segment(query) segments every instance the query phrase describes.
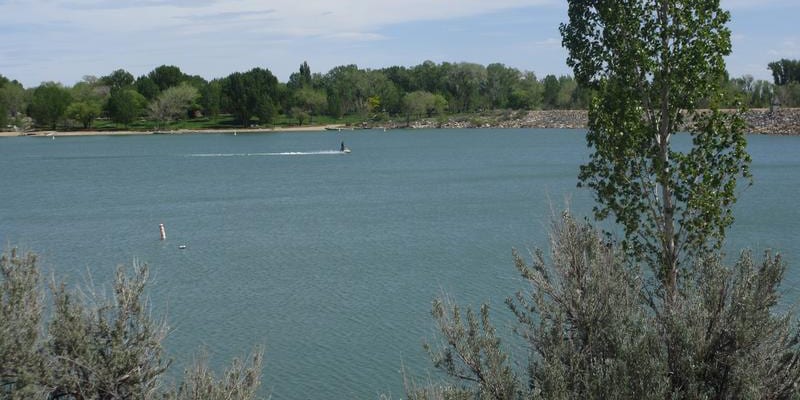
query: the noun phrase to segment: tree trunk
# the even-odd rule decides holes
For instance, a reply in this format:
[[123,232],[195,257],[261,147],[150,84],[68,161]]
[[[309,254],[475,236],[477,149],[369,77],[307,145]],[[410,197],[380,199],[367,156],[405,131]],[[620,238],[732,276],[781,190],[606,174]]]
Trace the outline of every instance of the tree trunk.
[[684,383],[683,374],[680,365],[680,347],[679,333],[674,324],[679,305],[677,288],[678,270],[675,240],[674,199],[671,176],[672,172],[669,167],[669,146],[672,129],[670,98],[670,88],[667,82],[671,82],[670,76],[672,72],[670,66],[670,25],[675,22],[670,20],[670,2],[666,0],[659,0],[658,18],[660,27],[662,77],[661,75],[660,112],[660,121],[658,135],[658,161],[661,165],[657,172],[662,198],[661,255],[660,259],[663,277],[662,282],[665,291],[664,308],[662,316],[665,320],[665,330],[668,359],[668,370],[671,388],[667,398],[680,397]]

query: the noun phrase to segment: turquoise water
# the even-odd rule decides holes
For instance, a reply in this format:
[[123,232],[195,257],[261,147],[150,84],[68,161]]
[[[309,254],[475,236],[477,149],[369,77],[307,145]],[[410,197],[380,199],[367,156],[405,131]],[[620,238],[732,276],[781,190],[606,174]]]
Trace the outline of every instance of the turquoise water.
[[[0,138],[0,241],[40,253],[44,268],[76,284],[84,284],[87,270],[96,282],[110,282],[115,266],[138,260],[150,264],[154,276],[149,293],[157,315],[166,315],[173,330],[164,345],[175,360],[172,372],[176,376],[201,346],[207,349],[215,365],[227,364],[232,357],[246,354],[255,343],[266,345],[264,392],[276,399],[337,398],[377,398],[381,392],[402,398],[401,365],[421,376],[431,366],[420,344],[433,338],[434,325],[429,313],[431,299],[445,291],[466,305],[489,301],[500,320],[507,319],[502,300],[523,286],[513,268],[510,249],[545,246],[549,216],[569,202],[574,214],[589,215],[591,194],[575,187],[578,166],[589,156],[581,130],[484,130],[355,131],[342,133],[209,134],[112,137]],[[730,234],[729,249],[774,247],[786,255],[790,265],[786,292],[794,302],[797,277],[800,182],[800,137],[756,137],[749,138],[756,184],[741,191],[736,223]],[[354,152],[348,155],[331,154],[342,139]],[[158,240],[158,224],[166,224],[167,241]]]

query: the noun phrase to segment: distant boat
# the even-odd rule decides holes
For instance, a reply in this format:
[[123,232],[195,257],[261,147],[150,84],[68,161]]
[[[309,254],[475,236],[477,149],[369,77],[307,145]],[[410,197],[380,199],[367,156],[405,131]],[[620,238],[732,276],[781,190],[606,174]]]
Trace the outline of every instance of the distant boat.
[[341,142],[340,148],[340,152],[344,154],[349,154],[351,151],[349,147],[345,146],[344,142]]

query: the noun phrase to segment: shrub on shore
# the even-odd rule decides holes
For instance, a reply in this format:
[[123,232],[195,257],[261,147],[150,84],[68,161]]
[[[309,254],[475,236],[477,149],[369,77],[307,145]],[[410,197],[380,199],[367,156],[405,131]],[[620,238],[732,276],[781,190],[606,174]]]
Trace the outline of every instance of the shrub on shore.
[[[779,288],[786,266],[780,258],[767,252],[760,262],[744,251],[733,266],[724,265],[718,252],[695,257],[695,268],[681,281],[676,314],[663,314],[653,294],[659,284],[626,257],[623,251],[586,223],[578,223],[567,214],[552,227],[549,258],[537,250],[531,264],[514,252],[515,265],[529,287],[508,298],[507,304],[517,320],[513,330],[523,338],[530,355],[527,360],[515,359],[495,333],[485,304],[479,314],[436,298],[432,313],[439,329],[439,346],[429,346],[435,366],[451,379],[421,387],[406,385],[409,399],[562,399],[585,398],[647,399],[680,398],[684,399],[717,398],[783,399],[796,397],[800,382],[800,337],[795,316],[781,305]],[[668,340],[677,340],[681,350],[676,371],[670,371]],[[676,388],[671,383],[677,373],[682,384]],[[513,366],[528,366],[523,371]]]
[[135,265],[129,269],[118,267],[113,287],[113,296],[108,298],[91,288],[84,290],[71,290],[63,283],[51,283],[49,297],[53,302],[49,317],[44,319],[43,304],[46,297],[35,254],[21,255],[13,249],[0,257],[0,400],[37,398],[60,399],[146,399],[163,398],[173,400],[249,400],[258,398],[257,390],[260,385],[263,351],[259,348],[254,350],[247,363],[237,360],[218,379],[208,366],[206,358],[199,358],[185,371],[184,380],[176,387],[167,387],[162,380],[171,362],[163,356],[162,342],[168,333],[167,321],[154,319],[145,296],[145,288],[149,275],[147,265]]

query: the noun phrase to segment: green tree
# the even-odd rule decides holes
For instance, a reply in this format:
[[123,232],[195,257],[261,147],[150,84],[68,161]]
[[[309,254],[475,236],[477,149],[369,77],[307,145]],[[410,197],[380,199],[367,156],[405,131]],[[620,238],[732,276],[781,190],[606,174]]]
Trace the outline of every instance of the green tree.
[[549,109],[553,109],[558,108],[558,104],[559,94],[561,90],[560,83],[559,79],[554,75],[547,75],[543,81],[543,100],[542,100],[544,108]]
[[[590,110],[587,142],[595,150],[589,163],[581,168],[580,180],[594,190],[598,204],[596,215],[602,219],[612,214],[625,230],[627,247],[660,267],[656,274],[663,283],[669,299],[677,295],[677,278],[682,256],[695,254],[709,246],[717,248],[732,220],[731,207],[734,201],[737,176],[748,175],[749,157],[745,150],[744,125],[740,114],[722,114],[712,102],[710,112],[698,113],[697,104],[705,98],[715,99],[720,96],[720,82],[725,73],[723,57],[730,53],[730,31],[725,27],[730,14],[720,9],[717,1],[701,3],[686,1],[651,0],[633,5],[610,1],[596,3],[570,1],[570,22],[560,27],[569,53],[568,64],[573,67],[578,84],[597,90],[597,95]],[[671,140],[676,131],[688,129],[694,143],[689,151],[680,152],[672,149]]]
[[[580,182],[593,189],[597,203],[594,214],[601,219],[613,216],[625,231],[623,245],[630,255],[649,264],[658,282],[652,293],[654,307],[663,317],[672,390],[677,391],[692,381],[681,368],[682,341],[680,325],[681,289],[690,275],[688,259],[718,249],[733,218],[732,210],[738,176],[749,176],[749,156],[745,150],[744,123],[740,113],[726,114],[718,110],[716,100],[722,97],[720,85],[725,75],[724,57],[730,53],[730,32],[726,26],[731,15],[719,7],[719,1],[696,2],[690,1],[651,0],[634,3],[611,1],[571,0],[569,4],[569,23],[561,26],[564,44],[569,52],[568,64],[573,68],[578,84],[598,92],[589,111],[588,143],[594,150],[588,164],[581,167]],[[671,144],[672,135],[681,130],[689,131],[693,143],[688,151],[676,151]],[[698,112],[698,103],[710,98],[709,112]]]
[[559,90],[556,99],[556,106],[560,109],[570,109],[575,108],[575,93],[578,88],[578,86],[574,79],[568,76],[561,76],[559,79]]
[[411,93],[406,94],[403,99],[403,109],[406,116],[406,125],[409,125],[412,117],[419,118],[426,112],[429,100],[432,95],[428,92],[420,91],[416,91]]
[[320,115],[327,107],[327,99],[324,91],[313,89],[309,87],[305,87],[294,92],[294,103],[307,114],[310,120],[310,123],[313,123],[313,115]]
[[447,102],[441,95],[437,95],[424,91],[417,91],[406,94],[403,99],[403,110],[406,117],[406,122],[408,126],[412,118],[430,117],[434,114],[442,114],[447,106]]
[[487,85],[485,89],[489,102],[491,108],[496,109],[501,109],[509,107],[512,94],[515,85],[518,81],[521,75],[519,71],[499,63],[490,64],[486,67],[487,75]]
[[114,71],[110,74],[99,79],[105,85],[109,86],[111,90],[116,90],[125,88],[129,88],[135,83],[134,77],[132,74],[123,69],[119,69]]
[[84,102],[94,102],[101,106],[107,99],[110,93],[111,88],[103,84],[103,81],[93,76],[85,76],[82,81],[75,84],[71,89],[71,93],[73,101]]
[[[363,96],[366,96],[364,102],[364,111],[365,113],[374,115],[385,111],[391,113],[396,113],[400,111],[402,98],[401,92],[395,84],[382,71],[372,70],[365,73],[366,86]],[[378,107],[373,107],[376,105],[370,103],[370,98],[376,98],[380,101]]]
[[393,66],[379,70],[383,75],[395,85],[400,92],[405,93],[411,92],[415,89],[412,85],[412,74],[408,68],[401,66]]
[[6,88],[11,86],[11,81],[2,75],[0,75],[0,130],[4,129],[8,123],[12,113],[11,108],[11,102],[10,89]]
[[369,96],[369,80],[365,71],[361,70],[355,65],[333,67],[323,78],[323,84],[326,90],[326,94],[328,99],[329,113],[334,116],[340,117],[346,114],[363,114],[367,111],[366,101]]
[[788,107],[800,107],[800,82],[791,82],[785,85],[776,87],[775,94],[778,98],[783,106]]
[[445,63],[438,65],[432,61],[426,60],[425,62],[410,69],[410,78],[409,91],[420,90],[436,93],[444,94],[447,86],[447,78],[451,64]]
[[158,97],[149,104],[148,111],[152,118],[163,123],[167,123],[172,121],[181,119],[186,117],[189,109],[193,106],[200,95],[197,89],[189,84],[185,82],[180,85],[168,88],[160,93]]
[[277,78],[268,70],[260,68],[255,68],[245,73],[236,72],[230,75],[223,81],[222,92],[226,99],[228,109],[243,126],[249,126],[251,117],[257,117],[262,124],[270,123],[276,112],[274,100],[278,93],[278,85]]
[[215,117],[220,113],[223,103],[223,99],[222,86],[223,88],[222,80],[218,79],[215,79],[211,81],[200,90],[200,98],[199,102],[205,115]]
[[290,109],[289,114],[290,116],[294,118],[298,121],[298,125],[302,126],[305,121],[309,118],[309,114],[303,109],[295,106]]
[[15,80],[10,81],[0,74],[0,123],[0,128],[2,128],[25,110],[27,99],[26,92],[22,84]]
[[788,84],[792,82],[800,82],[800,60],[781,59],[781,60],[769,63],[767,68],[772,71],[774,82],[775,84],[780,86]]
[[148,100],[152,100],[158,95],[160,91],[159,87],[152,79],[147,76],[140,76],[135,82],[135,89],[138,93],[142,95]]
[[530,110],[540,108],[542,104],[543,91],[543,87],[533,72],[527,72],[522,75],[522,78],[518,80],[512,89],[509,101],[511,107],[515,109],[523,109]]
[[69,106],[65,113],[68,118],[78,122],[82,125],[84,129],[88,129],[96,118],[100,117],[103,108],[107,102],[110,95],[111,88],[105,84],[102,78],[98,79],[92,76],[85,76],[82,81],[77,83],[71,88],[71,92],[73,101]]
[[486,86],[487,75],[486,68],[482,65],[470,63],[460,63],[453,65],[448,76],[448,89],[452,96],[452,100],[449,104],[457,112],[464,112],[477,111],[485,106],[484,100],[481,96],[481,89]]
[[147,102],[146,98],[133,89],[119,89],[112,92],[107,104],[109,115],[112,121],[128,126],[132,122],[141,115]]
[[287,83],[287,86],[292,90],[296,90],[308,87],[310,87],[312,83],[312,77],[311,70],[307,62],[305,60],[300,66],[299,71],[291,74]]
[[188,76],[181,71],[177,66],[162,65],[156,68],[146,76],[158,87],[159,92],[178,85],[188,79]]
[[93,121],[100,116],[102,109],[99,103],[95,102],[79,101],[81,102],[74,102],[66,109],[65,113],[67,117],[81,123],[84,129],[89,129]]
[[33,95],[29,107],[29,115],[40,125],[49,126],[54,130],[58,122],[62,120],[68,107],[72,100],[70,91],[59,84],[54,82],[48,82],[42,84],[33,91]]

